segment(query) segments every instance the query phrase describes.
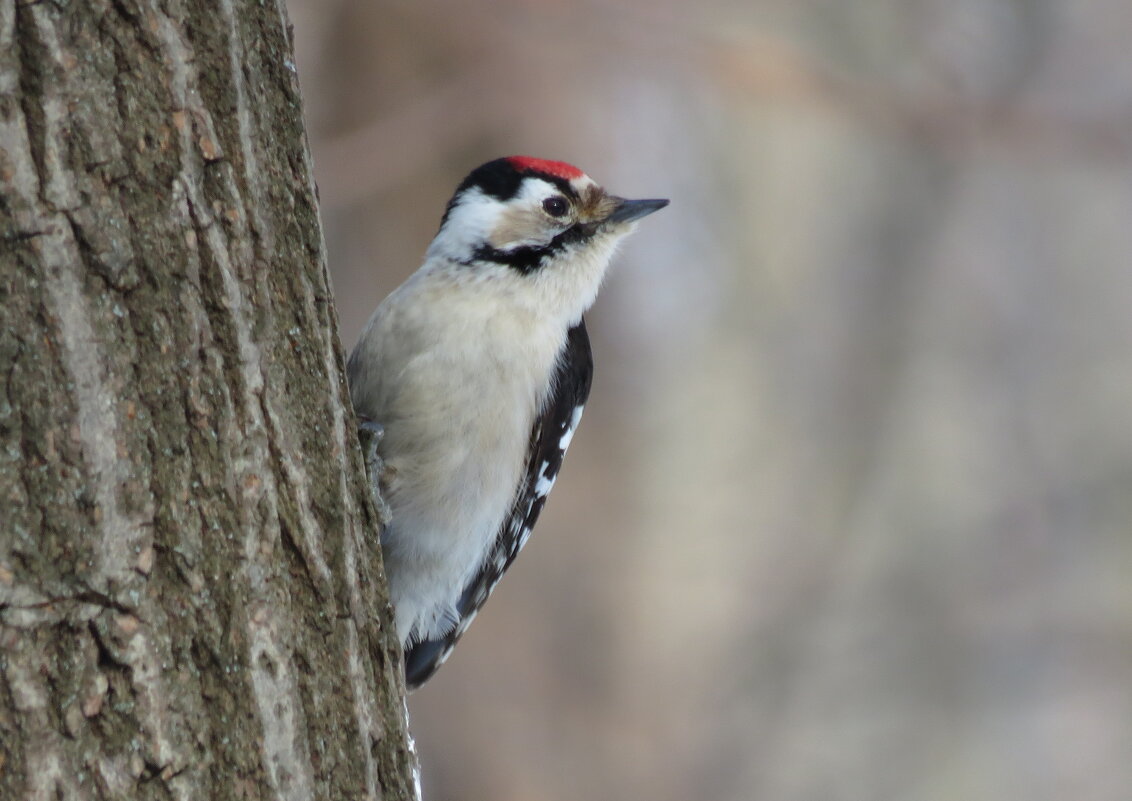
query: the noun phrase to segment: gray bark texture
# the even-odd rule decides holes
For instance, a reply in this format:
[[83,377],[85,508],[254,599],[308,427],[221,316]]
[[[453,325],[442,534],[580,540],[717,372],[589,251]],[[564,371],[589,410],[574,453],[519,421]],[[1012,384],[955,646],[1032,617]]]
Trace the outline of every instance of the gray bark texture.
[[376,515],[365,478],[346,386],[287,22],[282,0],[96,0],[41,2],[0,1],[0,799],[406,799],[414,795],[415,758],[405,729],[404,692],[381,571]]

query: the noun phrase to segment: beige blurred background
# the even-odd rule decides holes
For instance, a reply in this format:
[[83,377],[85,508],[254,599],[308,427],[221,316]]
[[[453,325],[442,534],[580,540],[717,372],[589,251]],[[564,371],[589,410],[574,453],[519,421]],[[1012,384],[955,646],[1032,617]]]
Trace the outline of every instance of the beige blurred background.
[[524,153],[574,162],[618,194],[672,198],[627,244],[590,318],[598,372],[586,417],[536,535],[447,665],[410,703],[429,801],[622,799],[740,801],[1132,800],[1132,5],[1126,0],[726,0],[638,2],[289,0],[345,345],[350,348],[375,304],[417,266],[455,183],[474,166],[497,155]]

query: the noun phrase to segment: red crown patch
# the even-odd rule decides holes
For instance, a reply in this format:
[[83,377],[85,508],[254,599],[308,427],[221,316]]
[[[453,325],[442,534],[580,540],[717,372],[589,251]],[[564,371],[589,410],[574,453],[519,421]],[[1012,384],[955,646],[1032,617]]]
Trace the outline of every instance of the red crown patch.
[[527,171],[539,172],[567,180],[571,180],[585,175],[582,171],[573,165],[560,161],[548,160],[526,156],[513,156],[506,159],[516,170],[523,172]]

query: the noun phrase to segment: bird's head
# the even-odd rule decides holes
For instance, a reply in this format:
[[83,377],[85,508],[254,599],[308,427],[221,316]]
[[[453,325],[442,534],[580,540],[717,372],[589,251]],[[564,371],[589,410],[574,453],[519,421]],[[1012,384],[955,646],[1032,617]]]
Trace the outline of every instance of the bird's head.
[[458,187],[443,216],[440,229],[428,251],[428,258],[484,276],[494,275],[555,290],[567,296],[577,294],[586,307],[592,301],[617,242],[633,230],[635,221],[669,204],[661,199],[629,200],[608,193],[581,170],[567,163],[520,156],[495,159],[473,170]]

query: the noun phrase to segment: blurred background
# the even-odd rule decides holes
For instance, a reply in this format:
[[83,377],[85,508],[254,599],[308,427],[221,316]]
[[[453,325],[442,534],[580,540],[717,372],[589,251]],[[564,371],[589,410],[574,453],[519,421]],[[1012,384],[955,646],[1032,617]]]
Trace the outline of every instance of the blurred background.
[[589,319],[596,360],[595,388],[582,425],[536,534],[448,664],[409,702],[429,801],[610,799],[775,801],[1132,799],[1132,5],[1126,0],[723,0],[633,2],[289,0],[344,341],[350,349],[371,309],[417,266],[453,187],[474,165],[519,152],[576,163],[617,194],[673,199],[626,244]]

